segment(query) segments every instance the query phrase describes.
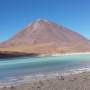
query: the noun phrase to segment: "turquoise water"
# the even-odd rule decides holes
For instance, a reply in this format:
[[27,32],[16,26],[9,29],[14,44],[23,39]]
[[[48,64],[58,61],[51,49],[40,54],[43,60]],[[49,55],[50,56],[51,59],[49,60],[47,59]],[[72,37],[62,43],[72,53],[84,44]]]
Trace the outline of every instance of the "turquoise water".
[[27,57],[21,58],[5,59],[0,59],[0,79],[5,79],[6,77],[24,75],[33,74],[44,73],[59,71],[61,72],[74,69],[86,68],[90,68],[90,54],[86,54],[84,55],[74,55],[60,56],[56,56],[40,57]]

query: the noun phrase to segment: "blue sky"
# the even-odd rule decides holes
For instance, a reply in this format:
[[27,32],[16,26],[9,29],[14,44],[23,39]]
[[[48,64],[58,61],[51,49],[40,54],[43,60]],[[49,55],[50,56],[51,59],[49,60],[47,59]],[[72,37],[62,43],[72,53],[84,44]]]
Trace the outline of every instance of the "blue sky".
[[90,39],[90,0],[0,0],[0,41],[2,41],[6,40],[12,36],[17,32],[23,28],[25,26],[30,23],[34,20],[40,18],[44,18],[57,23],[58,24],[64,25],[64,26],[69,28],[77,32],[78,32],[83,35],[87,38]]

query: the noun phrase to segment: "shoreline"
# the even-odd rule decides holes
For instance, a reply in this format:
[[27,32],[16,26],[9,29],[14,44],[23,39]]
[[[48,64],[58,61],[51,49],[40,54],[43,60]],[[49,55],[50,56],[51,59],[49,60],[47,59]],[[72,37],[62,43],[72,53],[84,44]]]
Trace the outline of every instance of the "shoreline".
[[90,52],[74,52],[76,53],[72,52],[70,53],[61,53],[49,54],[41,54],[37,56],[41,57],[54,56],[62,56],[75,55],[84,55],[82,54],[86,55],[84,54],[90,54]]
[[[86,54],[90,54],[90,52],[78,52],[74,53],[59,53],[48,55],[46,56],[58,56],[71,55],[81,55]],[[40,55],[43,56],[45,55]]]
[[61,53],[47,54],[41,54],[31,53],[17,52],[11,52],[5,51],[7,52],[3,51],[5,52],[0,52],[0,59],[5,59],[9,58],[7,59],[11,58],[10,59],[14,58],[27,57],[41,57],[54,56],[64,56],[73,55],[77,55],[90,54],[90,52],[75,52],[65,53]]
[[[63,73],[62,74],[56,73],[55,72],[53,76],[53,74],[50,75],[49,73],[48,77],[46,76],[40,75],[42,78],[39,77],[39,79],[33,80],[34,81],[30,83],[30,82],[19,84],[18,85],[14,84],[11,84],[7,83],[10,85],[6,86],[8,85],[2,86],[0,84],[0,90],[90,90],[90,69],[80,69],[77,71],[73,70],[75,71],[71,73],[65,73],[67,74]],[[27,80],[30,80],[30,76],[26,76]],[[20,81],[19,83],[21,83]],[[88,89],[85,89],[86,88]]]
[[88,68],[83,68],[81,69],[74,69],[63,72],[55,71],[57,72],[46,73],[42,74],[44,73],[34,74],[30,75],[32,74],[30,74],[22,76],[10,77],[7,78],[7,80],[0,80],[0,90],[5,87],[10,88],[12,86],[17,86],[15,87],[20,86],[21,86],[25,84],[25,85],[28,84],[32,84],[34,82],[43,81],[49,79],[55,79],[57,77],[61,78],[62,77],[67,77],[72,75],[76,75],[84,73],[88,73],[89,72],[90,74],[90,69]]

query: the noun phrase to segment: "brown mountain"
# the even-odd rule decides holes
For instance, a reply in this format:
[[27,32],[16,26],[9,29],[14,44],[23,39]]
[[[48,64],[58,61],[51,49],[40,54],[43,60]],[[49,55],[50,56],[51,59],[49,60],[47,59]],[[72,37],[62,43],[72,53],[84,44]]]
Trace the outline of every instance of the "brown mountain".
[[22,30],[20,32],[16,33],[17,34],[10,39],[2,43],[1,43],[0,47],[0,51],[4,52],[8,51],[6,52],[21,52],[28,53],[45,54],[60,53],[77,52],[85,52],[90,51],[90,49],[89,45],[90,45],[87,39],[81,35],[64,27],[48,21],[43,19],[39,19],[35,21],[34,22],[27,26]]

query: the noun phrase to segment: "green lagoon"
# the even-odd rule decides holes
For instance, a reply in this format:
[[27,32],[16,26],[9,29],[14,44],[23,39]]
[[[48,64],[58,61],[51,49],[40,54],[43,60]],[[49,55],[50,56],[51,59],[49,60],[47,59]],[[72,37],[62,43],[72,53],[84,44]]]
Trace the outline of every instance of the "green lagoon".
[[3,79],[9,78],[7,77],[20,76],[27,75],[32,74],[30,75],[35,74],[33,75],[37,74],[41,74],[40,73],[44,74],[45,73],[60,72],[64,72],[77,69],[88,68],[89,70],[90,66],[90,54],[79,54],[81,55],[77,54],[79,55],[70,55],[54,56],[38,57],[26,57],[20,58],[4,59],[0,59],[0,77],[1,81]]

